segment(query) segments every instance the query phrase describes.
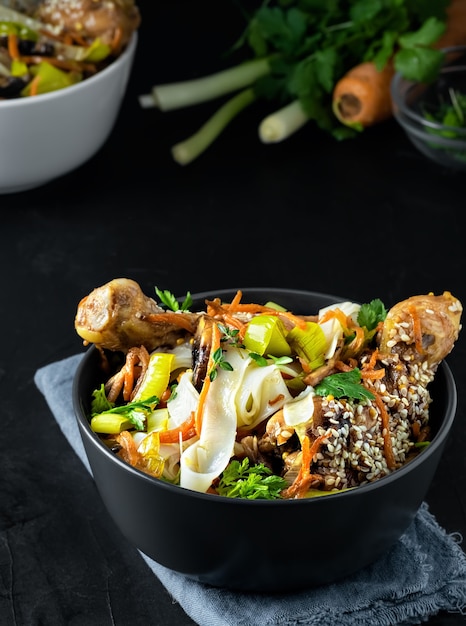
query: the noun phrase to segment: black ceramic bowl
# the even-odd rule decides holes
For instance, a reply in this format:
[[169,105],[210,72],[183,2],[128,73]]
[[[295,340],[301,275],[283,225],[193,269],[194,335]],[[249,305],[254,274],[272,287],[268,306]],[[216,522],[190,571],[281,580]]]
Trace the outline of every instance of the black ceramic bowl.
[[[129,466],[112,453],[91,430],[86,417],[90,404],[91,393],[104,379],[99,367],[99,352],[92,346],[85,355],[76,373],[73,392],[73,401],[80,432],[98,490],[116,524],[131,543],[158,563],[198,581],[231,589],[260,592],[293,591],[335,581],[353,573],[374,561],[393,545],[410,524],[423,500],[434,475],[455,417],[457,401],[455,382],[447,363],[442,363],[431,386],[432,403],[430,412],[433,435],[431,445],[406,465],[376,482],[347,491],[316,498],[295,500],[241,500],[195,492],[165,483]],[[243,301],[264,303],[272,299],[297,313],[314,313],[321,307],[343,300],[330,295],[283,289],[243,289]],[[197,294],[193,298],[200,311],[206,298],[220,297],[223,301],[230,301],[237,289]]]

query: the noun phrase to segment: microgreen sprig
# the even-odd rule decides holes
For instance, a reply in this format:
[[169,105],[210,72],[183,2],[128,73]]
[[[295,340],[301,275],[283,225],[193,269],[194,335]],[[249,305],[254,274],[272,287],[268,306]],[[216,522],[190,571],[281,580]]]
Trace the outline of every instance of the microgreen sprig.
[[228,371],[233,371],[233,368],[230,363],[226,360],[221,347],[219,347],[213,352],[212,356],[212,360],[213,364],[209,372],[209,376],[211,383],[217,378],[218,372],[218,368]]

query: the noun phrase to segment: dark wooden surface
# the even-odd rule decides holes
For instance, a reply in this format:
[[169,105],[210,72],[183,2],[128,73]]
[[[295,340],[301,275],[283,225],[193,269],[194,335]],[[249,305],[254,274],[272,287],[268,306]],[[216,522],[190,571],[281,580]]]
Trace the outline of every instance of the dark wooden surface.
[[[216,106],[206,105],[170,113],[141,109],[137,98],[154,84],[194,77],[222,66],[221,54],[233,43],[243,24],[234,2],[227,2],[214,24],[207,18],[219,12],[213,0],[195,4],[191,0],[157,3],[141,0],[142,22],[138,52],[125,101],[112,135],[99,153],[79,169],[34,191],[1,196],[0,251],[1,300],[0,409],[2,428],[0,439],[0,623],[4,626],[133,625],[187,626],[193,623],[170,597],[114,526],[100,500],[92,480],[70,448],[32,380],[39,366],[85,350],[74,330],[74,317],[79,300],[94,288],[115,277],[132,277],[151,295],[155,285],[178,294],[214,289],[264,286],[303,289],[331,293],[366,302],[378,296],[388,305],[413,294],[449,290],[466,303],[466,253],[461,222],[465,208],[465,175],[443,169],[416,152],[393,119],[346,143],[337,143],[310,124],[283,144],[261,145],[256,126],[270,109],[258,103],[232,124],[204,156],[187,167],[178,166],[170,157],[170,147],[196,130]],[[446,531],[466,534],[466,391],[464,372],[466,338],[462,335],[448,361],[457,381],[459,405],[455,425],[426,501]],[[466,623],[457,613],[433,617],[428,624],[451,626]],[[187,524],[185,541],[194,541]]]

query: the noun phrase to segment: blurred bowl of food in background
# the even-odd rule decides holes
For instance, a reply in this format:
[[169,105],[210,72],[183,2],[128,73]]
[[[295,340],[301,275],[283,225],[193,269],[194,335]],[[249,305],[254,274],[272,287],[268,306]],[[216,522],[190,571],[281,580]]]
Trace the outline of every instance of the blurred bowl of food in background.
[[70,3],[65,0],[42,2],[12,2],[0,4],[0,193],[14,193],[38,187],[77,168],[91,158],[103,145],[114,128],[126,90],[137,46],[137,31],[140,21],[139,11],[133,2],[92,2],[85,0]]

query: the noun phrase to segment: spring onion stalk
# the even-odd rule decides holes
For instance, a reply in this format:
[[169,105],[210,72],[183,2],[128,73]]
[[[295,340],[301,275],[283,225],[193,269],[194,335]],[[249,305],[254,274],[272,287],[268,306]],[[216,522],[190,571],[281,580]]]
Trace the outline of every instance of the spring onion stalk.
[[259,127],[259,137],[263,143],[274,143],[282,141],[286,139],[295,132],[305,125],[310,119],[305,113],[299,100],[295,100],[286,106],[266,117],[261,123]]
[[247,88],[236,95],[219,108],[196,133],[187,139],[173,146],[171,152],[175,161],[182,165],[188,164],[205,151],[213,142],[230,122],[244,109],[252,103],[256,98],[253,88]]
[[270,73],[269,58],[261,58],[245,62],[235,67],[230,68],[205,77],[168,84],[154,86],[150,94],[140,95],[139,100],[140,105],[144,108],[158,107],[162,111],[177,109],[208,101],[249,86],[259,78]]

